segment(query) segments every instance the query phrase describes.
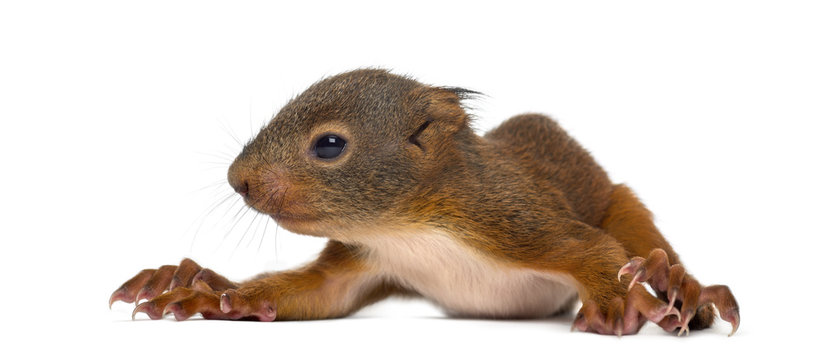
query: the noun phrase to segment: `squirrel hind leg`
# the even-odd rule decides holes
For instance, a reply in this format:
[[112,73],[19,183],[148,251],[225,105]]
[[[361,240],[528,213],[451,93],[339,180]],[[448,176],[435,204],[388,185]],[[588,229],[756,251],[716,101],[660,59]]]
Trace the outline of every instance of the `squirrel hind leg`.
[[679,329],[680,334],[693,330],[705,329],[713,325],[716,316],[714,305],[719,308],[721,317],[733,326],[732,335],[739,325],[739,310],[734,296],[726,286],[718,285],[703,287],[691,275],[686,273],[677,255],[653,223],[653,216],[626,185],[615,185],[610,197],[610,201],[600,226],[604,231],[616,239],[624,248],[631,261],[622,268],[618,275],[632,274],[635,282],[647,282],[661,299],[669,302],[669,307],[676,307],[683,315],[682,321],[662,327]]
[[637,197],[629,187],[623,184],[613,185],[608,204],[599,227],[622,244],[628,257],[648,257],[653,249],[661,249],[665,251],[671,264],[679,263],[678,256],[656,227],[653,221],[653,215]]

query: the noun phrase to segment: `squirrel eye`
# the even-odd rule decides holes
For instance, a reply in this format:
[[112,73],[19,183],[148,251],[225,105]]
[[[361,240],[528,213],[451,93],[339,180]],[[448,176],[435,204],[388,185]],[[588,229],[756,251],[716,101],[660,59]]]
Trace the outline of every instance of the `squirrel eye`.
[[316,142],[314,146],[314,152],[316,156],[322,159],[330,159],[338,157],[344,149],[347,141],[336,135],[330,134],[321,137]]

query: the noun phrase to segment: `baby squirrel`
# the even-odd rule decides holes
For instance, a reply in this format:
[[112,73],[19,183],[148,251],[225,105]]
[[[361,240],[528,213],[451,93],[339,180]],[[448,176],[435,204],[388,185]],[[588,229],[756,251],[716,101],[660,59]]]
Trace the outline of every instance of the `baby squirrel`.
[[[455,316],[489,318],[540,318],[571,310],[578,298],[583,302],[571,329],[621,336],[636,333],[648,319],[668,331],[687,332],[708,327],[714,322],[714,307],[736,332],[740,319],[737,302],[726,285],[702,286],[682,267],[679,258],[654,225],[651,214],[626,185],[614,185],[590,154],[548,117],[538,114],[517,115],[483,136],[476,135],[461,101],[478,93],[458,88],[434,87],[378,69],[363,69],[340,74],[317,82],[287,104],[238,155],[228,171],[228,182],[252,208],[275,219],[285,230],[331,239],[315,261],[295,270],[264,274],[245,282],[234,282],[185,258],[179,265],[144,270],[123,284],[109,300],[139,303],[134,310],[156,320],[171,312],[179,321],[200,313],[207,319],[299,320],[343,317],[391,295],[422,296]],[[655,297],[636,283],[647,283],[656,293]]]

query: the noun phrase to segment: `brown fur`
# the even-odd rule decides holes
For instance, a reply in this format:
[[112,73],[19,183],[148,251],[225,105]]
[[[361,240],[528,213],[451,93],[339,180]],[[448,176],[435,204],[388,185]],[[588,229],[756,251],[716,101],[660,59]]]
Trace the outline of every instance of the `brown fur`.
[[[342,74],[318,82],[289,102],[243,150],[229,170],[229,183],[246,194],[246,201],[259,211],[274,217],[285,228],[300,233],[333,238],[317,260],[302,269],[264,275],[238,286],[235,293],[247,304],[276,304],[276,319],[314,319],[343,316],[392,294],[413,294],[413,290],[373,273],[367,246],[357,241],[357,237],[375,229],[436,228],[446,233],[461,245],[506,266],[562,274],[573,280],[589,317],[597,313],[590,306],[606,311],[607,319],[622,315],[626,297],[643,311],[659,305],[641,287],[628,294],[629,277],[618,283],[616,274],[633,256],[648,257],[652,249],[664,249],[673,265],[680,260],[654,225],[651,214],[625,185],[614,185],[590,154],[548,117],[534,113],[515,116],[481,138],[470,129],[470,116],[462,109],[461,98],[471,93],[461,89],[432,87],[382,70],[363,69]],[[348,142],[341,157],[325,161],[311,156],[311,146],[317,138],[330,132],[343,136]],[[714,316],[702,307],[694,319],[694,328],[709,326]],[[215,295],[208,295],[212,310],[216,304]],[[225,303],[235,305],[234,292]],[[659,298],[666,299],[664,291],[659,291]]]

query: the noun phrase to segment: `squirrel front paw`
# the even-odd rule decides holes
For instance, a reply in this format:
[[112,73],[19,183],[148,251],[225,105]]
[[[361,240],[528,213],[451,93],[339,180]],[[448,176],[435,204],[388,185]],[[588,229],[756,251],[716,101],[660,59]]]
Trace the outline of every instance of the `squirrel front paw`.
[[[220,319],[273,321],[276,316],[276,305],[269,301],[260,300],[261,296],[251,296],[235,283],[209,269],[204,269],[190,259],[184,259],[178,266],[168,265],[155,269],[143,270],[112,293],[109,302],[110,307],[115,301],[137,304],[132,314],[133,320],[138,313],[145,313],[152,320],[160,319],[165,315],[171,313],[179,322],[199,313],[206,319]],[[144,299],[148,300],[140,303]]]

